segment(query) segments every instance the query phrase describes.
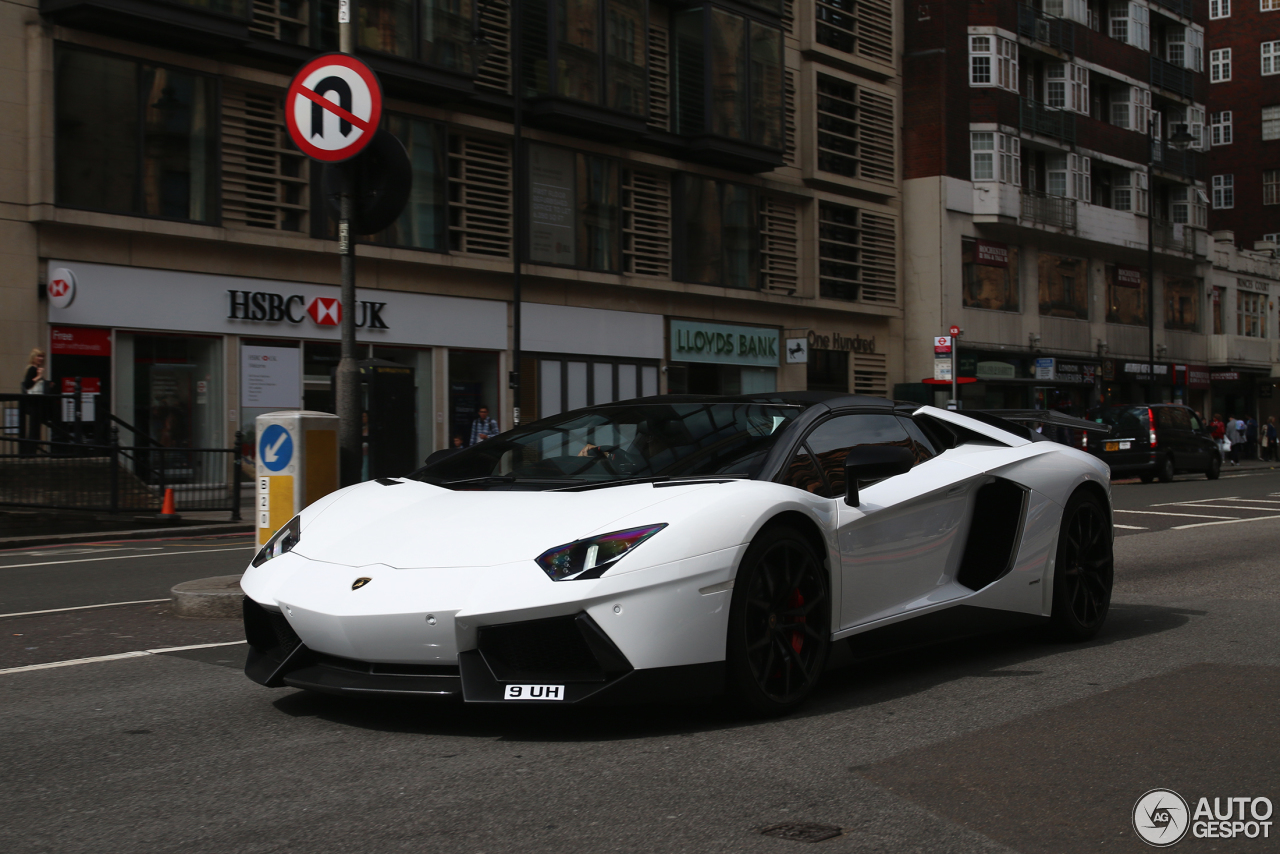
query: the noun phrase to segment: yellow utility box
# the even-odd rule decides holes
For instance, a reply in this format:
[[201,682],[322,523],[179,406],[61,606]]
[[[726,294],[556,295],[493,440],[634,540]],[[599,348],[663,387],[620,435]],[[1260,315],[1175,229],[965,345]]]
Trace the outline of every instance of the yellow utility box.
[[295,515],[319,498],[339,488],[339,470],[338,415],[309,411],[282,411],[260,415],[256,419],[257,446],[256,467],[256,513],[259,545],[264,544]]

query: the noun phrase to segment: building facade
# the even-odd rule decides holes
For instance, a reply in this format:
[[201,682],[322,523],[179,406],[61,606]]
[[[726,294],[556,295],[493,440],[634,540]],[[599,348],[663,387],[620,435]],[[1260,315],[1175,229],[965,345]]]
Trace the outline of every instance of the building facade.
[[943,2],[911,7],[904,25],[905,372],[900,395],[941,402],[949,395],[918,384],[934,374],[933,337],[961,326],[959,365],[963,406],[971,408],[1048,408],[1080,414],[1097,403],[1176,399],[1204,408],[1210,390],[1175,382],[1175,364],[1208,366],[1210,245],[1206,230],[1205,107],[1207,82],[1202,5],[1177,0],[1113,3],[1078,0],[1001,1],[984,3]]
[[[462,434],[481,405],[510,428],[515,404],[507,376],[518,367],[523,420],[584,405],[667,391],[728,393],[819,388],[886,394],[901,374],[900,14],[890,0],[715,0],[701,4],[639,0],[525,0],[518,10],[499,0],[357,0],[353,5],[355,53],[378,72],[385,99],[383,126],[404,144],[413,173],[409,203],[395,223],[357,246],[359,355],[395,361],[416,371],[419,458]],[[174,447],[226,446],[262,412],[290,408],[331,409],[330,375],[338,359],[338,274],[333,175],[292,146],[283,123],[284,89],[302,62],[337,47],[337,0],[47,0],[32,5],[3,0],[4,127],[0,365],[15,392],[31,347],[46,349],[56,389],[80,382],[137,432]],[[513,273],[517,233],[523,237],[520,365],[514,365]],[[513,43],[512,11],[521,15],[520,44]],[[513,138],[518,97],[524,131]]]

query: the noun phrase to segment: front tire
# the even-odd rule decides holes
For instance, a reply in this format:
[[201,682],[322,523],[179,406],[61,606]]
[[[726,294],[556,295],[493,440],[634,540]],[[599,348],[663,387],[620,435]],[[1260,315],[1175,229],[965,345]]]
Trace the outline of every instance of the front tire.
[[1160,482],[1165,483],[1173,482],[1175,472],[1174,460],[1171,454],[1164,457],[1159,469],[1158,474]]
[[783,715],[799,707],[811,692],[823,670],[830,647],[830,595],[827,575],[822,562],[806,538],[790,527],[774,527],[761,532],[749,548],[737,572],[730,610],[726,654],[730,691],[736,700],[753,713],[765,716]]
[[1215,480],[1219,478],[1221,469],[1221,458],[1216,452],[1212,457],[1208,468],[1205,473],[1208,480]]
[[1068,503],[1063,514],[1054,572],[1052,617],[1051,621],[1057,635],[1067,641],[1083,641],[1095,637],[1105,621],[1111,600],[1114,573],[1113,534],[1110,518],[1102,501],[1090,493],[1077,490]]

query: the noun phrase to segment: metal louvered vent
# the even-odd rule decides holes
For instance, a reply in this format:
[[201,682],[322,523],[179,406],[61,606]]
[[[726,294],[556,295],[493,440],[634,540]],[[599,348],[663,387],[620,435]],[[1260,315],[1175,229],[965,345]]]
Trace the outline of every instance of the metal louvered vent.
[[649,45],[649,107],[648,126],[665,131],[670,129],[670,61],[669,32],[666,20],[659,20],[661,7],[653,6],[650,12]]
[[308,3],[289,0],[252,0],[251,9],[252,15],[249,28],[252,33],[268,38],[292,44],[304,44],[307,27]]
[[816,0],[814,37],[818,44],[846,53],[889,64],[893,63],[893,8],[889,0]]
[[511,147],[509,141],[481,138],[458,132],[450,132],[448,145],[449,205],[449,247],[452,252],[510,258],[512,237],[512,216]]
[[489,3],[482,6],[479,15],[481,33],[491,47],[491,51],[478,70],[475,85],[479,89],[506,94],[510,94],[510,9],[508,4]]
[[862,235],[862,263],[863,269],[861,298],[863,302],[893,304],[897,303],[897,281],[896,272],[898,225],[897,218],[864,210],[861,215]]
[[820,297],[875,303],[896,304],[896,259],[897,223],[893,217],[823,200],[819,205],[818,251]]
[[861,178],[889,183],[894,182],[895,168],[894,120],[893,99],[860,86],[859,97],[859,116],[861,123],[859,138],[861,145]]
[[859,21],[858,27],[859,37],[857,52],[863,56],[889,64],[893,63],[893,8],[890,0],[859,0],[857,5]]
[[761,235],[760,254],[761,286],[763,290],[791,294],[796,293],[799,282],[799,209],[796,200],[765,196],[761,200],[760,227]]
[[889,391],[888,386],[887,355],[855,352],[852,356],[853,366],[852,394],[888,397]]
[[623,173],[623,260],[625,272],[634,275],[671,278],[671,180],[668,174],[626,169]]
[[294,147],[285,130],[281,91],[249,87],[229,80],[224,83],[222,102],[222,220],[227,227],[249,227],[285,231],[306,231],[308,224],[308,170],[306,157]]
[[786,68],[784,84],[784,137],[785,141],[783,157],[785,166],[798,166],[797,130],[796,117],[797,92],[794,71]]

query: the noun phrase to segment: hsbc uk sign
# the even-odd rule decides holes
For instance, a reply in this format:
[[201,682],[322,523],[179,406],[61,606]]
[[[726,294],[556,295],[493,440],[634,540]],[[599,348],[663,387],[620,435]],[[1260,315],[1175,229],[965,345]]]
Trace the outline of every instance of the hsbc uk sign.
[[[237,290],[228,290],[229,300],[228,319],[273,323],[286,322],[293,324],[303,323],[308,316],[316,325],[335,327],[340,325],[342,318],[342,306],[337,298],[315,297],[309,300],[304,296],[296,294],[285,296],[280,293]],[[360,300],[357,304],[358,312],[354,323],[357,328],[389,329],[381,314],[387,303]]]

